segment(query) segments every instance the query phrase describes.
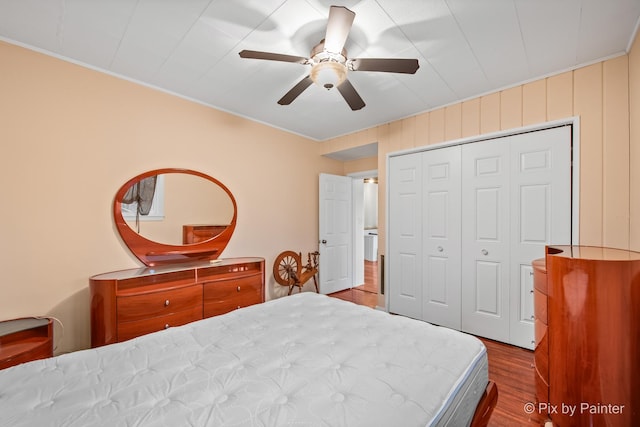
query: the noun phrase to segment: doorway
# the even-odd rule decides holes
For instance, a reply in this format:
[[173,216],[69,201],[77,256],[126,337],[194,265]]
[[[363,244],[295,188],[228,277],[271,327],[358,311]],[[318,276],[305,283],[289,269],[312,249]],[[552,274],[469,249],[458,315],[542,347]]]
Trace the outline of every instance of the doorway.
[[[320,267],[319,282],[320,292],[338,296],[343,293],[351,300],[351,294],[363,294],[373,307],[380,307],[380,299],[378,294],[379,270],[377,239],[377,213],[378,209],[377,186],[377,170],[371,170],[340,176],[320,173],[319,233]],[[367,259],[365,259],[365,231],[367,242]],[[365,228],[365,209],[366,213],[366,231]],[[367,271],[365,278],[365,266]]]
[[360,301],[365,301],[365,305],[369,305],[374,307],[378,305],[379,282],[378,277],[379,272],[378,251],[378,174],[377,170],[371,170],[348,175],[353,178],[354,186],[354,215],[354,249],[354,264],[355,268],[353,294],[353,298]]

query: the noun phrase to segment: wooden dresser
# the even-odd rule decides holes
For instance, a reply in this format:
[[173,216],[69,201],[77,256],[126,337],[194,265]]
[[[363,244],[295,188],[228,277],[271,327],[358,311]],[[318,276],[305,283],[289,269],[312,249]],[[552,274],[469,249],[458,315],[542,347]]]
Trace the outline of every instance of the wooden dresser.
[[555,426],[636,426],[640,420],[640,295],[640,253],[608,248],[579,246],[548,246],[544,263],[540,260],[534,263],[534,291],[536,339],[535,356],[538,408],[547,412]]
[[0,321],[0,369],[4,369],[19,364],[39,359],[48,358],[53,356],[53,320],[49,318],[21,318],[17,319]]
[[547,413],[545,405],[549,402],[549,359],[548,336],[548,298],[547,275],[545,259],[537,259],[532,262],[534,277],[534,321],[535,343],[534,353],[535,375],[537,408],[544,417]]
[[95,347],[126,340],[142,335],[228,312],[238,308],[264,302],[264,284],[265,278],[263,258],[230,258],[212,261],[124,270],[97,275],[90,278],[91,312],[91,346]]

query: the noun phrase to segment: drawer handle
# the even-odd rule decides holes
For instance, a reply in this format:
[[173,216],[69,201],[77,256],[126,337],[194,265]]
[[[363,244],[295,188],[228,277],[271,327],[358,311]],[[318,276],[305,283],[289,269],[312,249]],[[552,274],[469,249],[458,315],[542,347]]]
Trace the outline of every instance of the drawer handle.
[[534,290],[530,290],[530,294],[533,294],[534,292]]
[[240,286],[237,286],[237,291],[240,292],[241,288]]
[[482,248],[481,253],[486,256],[486,254],[487,256],[489,252],[485,249],[483,249]]
[[531,319],[534,320],[535,319],[534,315],[531,315]]
[[164,305],[165,307],[169,306],[170,302],[168,299],[166,301],[165,299]]
[[437,248],[438,252],[443,252],[443,248],[442,246],[438,246]]
[[164,325],[164,329],[168,329],[170,326],[168,323]]

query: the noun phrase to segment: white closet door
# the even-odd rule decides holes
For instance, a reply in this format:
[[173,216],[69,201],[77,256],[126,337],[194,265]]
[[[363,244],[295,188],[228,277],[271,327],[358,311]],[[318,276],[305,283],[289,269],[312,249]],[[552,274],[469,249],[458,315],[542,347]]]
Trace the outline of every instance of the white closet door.
[[509,189],[509,145],[505,138],[469,144],[462,147],[462,284],[462,330],[478,335],[505,342],[509,340]]
[[422,316],[425,321],[459,330],[461,326],[461,159],[461,146],[456,146],[423,152],[422,164],[423,178],[422,197],[423,227],[423,262],[422,269],[423,297]]
[[510,137],[511,151],[511,246],[510,343],[527,348],[533,348],[533,273],[531,262],[535,259],[544,257],[546,244],[565,245],[571,244],[571,128],[566,126],[557,128],[523,134]]
[[421,277],[422,237],[421,196],[422,177],[421,152],[397,157],[391,157],[389,161],[389,228],[387,232],[390,250],[389,257],[389,311],[395,313],[422,320],[422,286]]

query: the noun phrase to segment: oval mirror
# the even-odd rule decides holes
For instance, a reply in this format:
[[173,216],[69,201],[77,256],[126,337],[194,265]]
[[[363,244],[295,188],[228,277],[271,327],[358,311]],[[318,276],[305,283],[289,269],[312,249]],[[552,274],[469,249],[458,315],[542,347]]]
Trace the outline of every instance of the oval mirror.
[[237,205],[231,192],[218,180],[202,173],[190,170],[169,168],[150,171],[139,175],[126,182],[118,191],[114,200],[113,212],[116,227],[124,242],[136,257],[148,266],[164,264],[217,259],[227,244],[235,228],[237,213]]

